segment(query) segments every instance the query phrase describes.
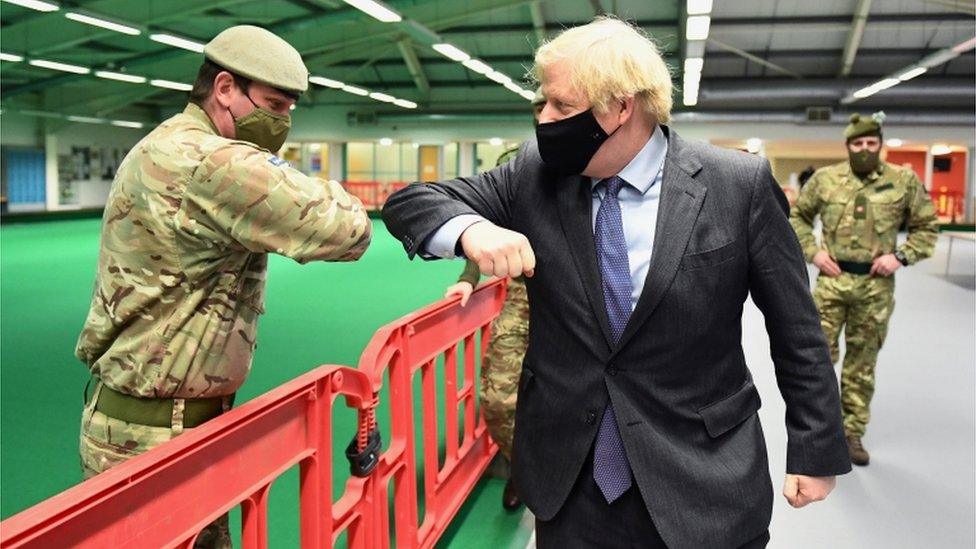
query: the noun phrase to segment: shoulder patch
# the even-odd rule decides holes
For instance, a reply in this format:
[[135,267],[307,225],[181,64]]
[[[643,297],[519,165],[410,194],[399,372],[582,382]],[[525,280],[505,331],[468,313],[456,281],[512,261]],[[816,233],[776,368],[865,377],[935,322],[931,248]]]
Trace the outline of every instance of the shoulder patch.
[[284,167],[289,167],[289,163],[285,160],[279,157],[273,155],[268,158],[268,162],[277,167],[286,166]]

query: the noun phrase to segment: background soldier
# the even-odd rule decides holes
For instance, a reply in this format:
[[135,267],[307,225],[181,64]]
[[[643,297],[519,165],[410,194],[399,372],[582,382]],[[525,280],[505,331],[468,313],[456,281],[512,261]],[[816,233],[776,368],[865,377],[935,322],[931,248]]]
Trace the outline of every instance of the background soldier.
[[[298,52],[275,34],[253,26],[236,26],[222,32],[205,47],[205,58],[185,110],[162,123],[131,150],[115,177],[103,219],[100,253],[91,307],[75,353],[89,367],[97,383],[81,417],[80,456],[86,479],[225,412],[250,370],[258,318],[262,311],[268,252],[284,255],[301,263],[317,260],[352,261],[364,254],[371,237],[371,223],[358,200],[348,195],[338,183],[309,178],[272,154],[282,147],[290,126],[290,108],[307,88],[308,72]],[[229,547],[226,516],[200,533],[196,545]]]
[[[529,307],[524,278],[518,277],[510,280],[501,313],[493,322],[491,330],[491,340],[482,364],[480,402],[489,431],[505,459],[510,462],[513,437],[518,384],[523,360],[528,342]],[[480,279],[480,270],[476,262],[468,261],[457,283],[447,288],[445,298],[460,294],[463,307]],[[503,507],[509,510],[517,509],[522,505],[510,478],[503,492]],[[532,101],[534,125],[538,125],[538,119],[545,102],[540,87]],[[513,159],[520,148],[514,147],[502,153],[495,164],[500,165]]]
[[[850,160],[817,170],[804,187],[792,211],[791,222],[801,242],[807,260],[820,269],[814,296],[834,364],[839,360],[838,336],[845,327],[846,352],[841,375],[841,395],[844,423],[852,464],[867,465],[870,458],[861,441],[870,417],[869,407],[875,385],[875,365],[894,306],[894,272],[902,266],[910,265],[932,255],[937,238],[935,208],[926,190],[913,171],[880,161],[883,112],[868,117],[853,114],[844,132]],[[813,233],[813,221],[818,214],[822,222],[822,242],[818,244]],[[907,220],[908,238],[901,246],[897,244],[898,228]]]

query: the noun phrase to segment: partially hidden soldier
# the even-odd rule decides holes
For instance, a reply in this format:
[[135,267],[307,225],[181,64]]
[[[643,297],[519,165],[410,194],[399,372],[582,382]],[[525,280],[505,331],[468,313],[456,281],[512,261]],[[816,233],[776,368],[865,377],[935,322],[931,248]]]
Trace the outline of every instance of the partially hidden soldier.
[[[274,154],[283,144],[290,127],[290,108],[308,87],[308,72],[298,52],[281,38],[259,27],[237,26],[223,31],[204,48],[204,60],[186,108],[154,129],[131,150],[117,172],[106,204],[92,302],[75,354],[90,368],[94,388],[83,409],[80,438],[81,462],[86,479],[146,451],[230,409],[234,394],[247,378],[256,344],[256,325],[262,312],[268,253],[281,254],[298,262],[357,260],[365,251],[371,239],[371,223],[359,200],[347,194],[338,183],[311,178],[294,169]],[[226,515],[198,534],[196,547],[230,547]]]
[[[517,277],[509,281],[506,296],[501,313],[492,323],[490,343],[482,362],[481,377],[480,405],[489,431],[506,461],[510,462],[513,437],[518,385],[528,341],[529,319],[529,306],[524,277]],[[445,297],[460,295],[463,307],[480,280],[480,271],[477,263],[468,260],[458,282],[447,288]],[[517,510],[522,504],[510,478],[504,487],[502,505],[507,510]],[[532,102],[534,123],[538,125],[538,117],[546,102],[539,88]],[[503,152],[496,161],[496,165],[506,164],[515,157],[520,147],[513,147]]]
[[[914,171],[881,161],[883,112],[867,117],[854,114],[844,132],[850,160],[817,170],[803,188],[791,214],[791,222],[798,236],[808,262],[814,263],[820,271],[813,297],[818,308],[834,364],[839,360],[838,335],[844,328],[846,349],[841,375],[841,404],[851,460],[855,465],[867,465],[870,457],[862,442],[870,416],[870,403],[875,387],[875,370],[878,354],[883,344],[894,305],[895,271],[929,257],[933,252],[937,237],[937,218],[932,200]],[[814,220],[819,214],[822,224],[822,238],[819,244],[813,233]],[[898,230],[906,222],[909,236],[902,245],[897,244]]]

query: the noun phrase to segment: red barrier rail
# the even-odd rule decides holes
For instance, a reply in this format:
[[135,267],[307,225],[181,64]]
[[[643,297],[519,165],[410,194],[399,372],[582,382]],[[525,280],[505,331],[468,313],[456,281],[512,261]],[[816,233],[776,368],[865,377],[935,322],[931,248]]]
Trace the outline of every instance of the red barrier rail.
[[380,210],[391,194],[407,186],[409,182],[389,182],[367,181],[346,181],[341,184],[348,193],[359,198],[367,210]]
[[[505,294],[505,281],[495,280],[478,289],[463,310],[457,298],[439,302],[379,329],[364,352],[359,370],[338,366],[322,366],[152,450],[119,465],[0,523],[0,548],[105,547],[191,547],[199,530],[237,505],[242,505],[242,544],[245,549],[267,547],[267,496],[273,481],[295,464],[300,464],[300,520],[302,548],[332,547],[344,532],[349,547],[357,549],[389,548],[389,488],[393,480],[396,548],[433,547],[497,450],[476,410],[474,337],[480,332],[482,355],[487,344],[490,322],[499,313]],[[375,469],[365,478],[350,477],[340,498],[332,503],[333,471],[332,415],[334,402],[341,394],[349,407],[359,410],[361,426],[367,427],[382,394],[389,396],[391,413],[390,440]],[[411,377],[420,370],[422,379],[425,492],[425,517],[419,528]],[[445,354],[446,461],[438,465],[435,369],[439,354]],[[457,377],[457,348],[464,341],[464,371],[459,388]],[[390,387],[381,394],[385,369],[389,369]],[[464,422],[463,441],[457,441],[459,419]],[[464,403],[464,412],[457,414],[458,403]]]

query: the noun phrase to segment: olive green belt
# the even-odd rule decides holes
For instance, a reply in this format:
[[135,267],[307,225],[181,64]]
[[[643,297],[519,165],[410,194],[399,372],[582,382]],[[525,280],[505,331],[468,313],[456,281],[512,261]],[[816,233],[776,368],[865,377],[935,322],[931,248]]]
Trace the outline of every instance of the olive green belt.
[[[114,419],[147,426],[168,427],[172,426],[174,399],[168,398],[141,398],[116,391],[103,384],[94,409]],[[223,413],[223,402],[225,397],[213,397],[209,398],[184,399],[183,428],[193,428]],[[234,399],[232,394],[229,398]]]

